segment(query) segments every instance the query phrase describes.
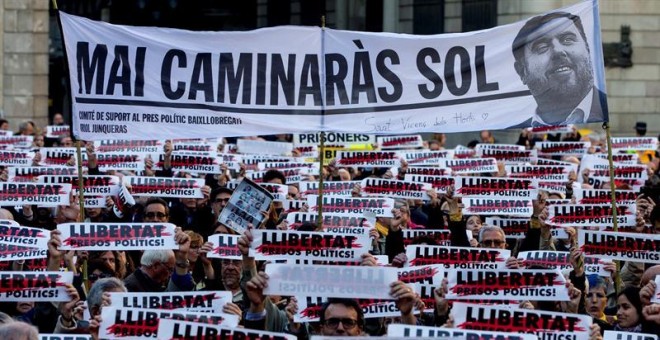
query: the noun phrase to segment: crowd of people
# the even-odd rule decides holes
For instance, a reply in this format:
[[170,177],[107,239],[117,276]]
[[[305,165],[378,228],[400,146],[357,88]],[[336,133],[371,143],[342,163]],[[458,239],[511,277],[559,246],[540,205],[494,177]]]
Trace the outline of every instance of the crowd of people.
[[[131,175],[204,179],[203,198],[135,197],[136,205],[119,207],[116,197],[106,197],[106,208],[86,208],[81,212],[77,200],[73,195],[69,205],[52,208],[26,205],[2,207],[2,219],[11,219],[23,226],[41,228],[50,232],[47,259],[7,261],[0,262],[3,271],[65,270],[75,273],[74,283],[66,288],[71,300],[64,302],[0,302],[0,336],[4,339],[33,338],[38,333],[90,334],[98,339],[102,308],[110,304],[113,292],[155,292],[230,291],[233,299],[223,307],[223,312],[237,316],[243,328],[292,334],[303,340],[314,334],[333,336],[384,336],[388,324],[398,323],[416,326],[455,327],[451,301],[447,299],[447,279],[433,288],[433,311],[425,308],[425,302],[413,285],[398,281],[391,284],[389,293],[398,310],[398,317],[367,318],[356,298],[329,298],[321,307],[318,322],[300,323],[294,320],[302,296],[276,296],[264,294],[271,278],[265,273],[266,263],[248,256],[255,229],[290,230],[286,217],[292,211],[285,211],[281,204],[273,203],[261,224],[252,226],[239,237],[238,246],[243,259],[218,259],[207,256],[215,248],[209,237],[215,234],[237,234],[234,230],[218,221],[221,212],[227,205],[233,192],[232,185],[252,171],[243,165],[237,171],[224,165],[220,174],[190,173],[172,169],[167,160],[173,153],[173,141],[166,141],[162,147],[166,165],[156,171],[153,160],[146,159],[144,172],[118,171],[100,171],[96,165],[94,143],[85,143],[88,164],[85,174]],[[576,227],[563,228],[569,238],[560,240],[552,236],[546,201],[551,198],[571,200],[578,176],[589,177],[588,173],[573,173],[569,177],[565,192],[541,191],[534,201],[534,210],[523,238],[510,239],[502,228],[486,224],[484,216],[465,213],[461,201],[452,186],[427,191],[429,200],[397,200],[391,218],[378,217],[370,232],[372,243],[370,249],[364,249],[359,266],[379,266],[378,256],[387,255],[387,266],[402,267],[408,264],[403,234],[405,230],[450,230],[450,246],[511,250],[511,257],[505,261],[508,269],[522,269],[527,265],[517,257],[518,252],[540,250],[563,251],[569,253],[572,270],[566,275],[570,301],[516,301],[519,308],[588,315],[594,319],[589,338],[600,339],[605,330],[609,330],[660,335],[660,304],[651,302],[657,290],[655,277],[660,273],[660,264],[629,261],[606,265],[609,277],[586,273],[584,255],[578,245]],[[62,239],[56,225],[80,221],[95,223],[171,223],[177,226],[174,239],[179,249],[132,251],[83,251],[61,250]],[[320,176],[309,175],[308,181],[355,181],[371,177],[403,180],[409,165],[404,161],[398,169],[339,166],[335,161],[323,166]],[[625,231],[643,234],[660,234],[660,208],[653,190],[639,191],[636,203],[636,226]],[[577,131],[561,134],[534,134],[525,128],[516,143],[531,150],[538,141],[591,141],[590,153],[606,152],[604,140],[580,135]],[[74,143],[67,135],[49,141],[34,123],[21,123],[18,135],[34,136],[32,150],[42,152],[46,146],[71,147]],[[648,178],[645,189],[660,186],[660,156],[656,150],[640,153],[639,162],[647,166]],[[304,196],[297,183],[289,183],[281,171],[272,168],[265,173],[261,182],[288,185],[287,200],[303,200]],[[439,134],[424,142],[424,150],[443,150],[448,136]],[[490,131],[482,131],[480,138],[467,146],[474,149],[478,144],[497,144]],[[606,182],[596,189],[632,189],[624,184]],[[437,241],[430,237],[412,239],[413,244],[436,245]],[[498,164],[500,172],[479,174],[488,177],[508,177],[503,164]],[[322,227],[306,222],[299,230],[322,231]],[[290,136],[265,136],[252,139],[286,141]],[[352,189],[352,197],[367,196],[358,183]],[[564,161],[580,164],[580,157],[562,157]],[[62,116],[57,116],[54,126],[63,124]],[[580,188],[590,188],[588,181],[581,181]],[[0,177],[7,182],[6,166]],[[34,165],[39,165],[40,157],[36,155]],[[230,138],[220,144],[234,143]]]

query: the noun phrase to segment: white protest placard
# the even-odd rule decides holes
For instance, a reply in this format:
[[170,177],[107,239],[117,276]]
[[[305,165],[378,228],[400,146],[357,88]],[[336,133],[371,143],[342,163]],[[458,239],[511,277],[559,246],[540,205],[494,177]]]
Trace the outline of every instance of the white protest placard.
[[[362,310],[365,319],[384,317],[399,317],[401,314],[400,310],[396,307],[396,301],[389,300],[367,299],[357,299],[357,301]],[[298,310],[294,315],[294,322],[318,322],[320,318],[320,312],[323,304],[327,302],[329,298],[313,296],[307,296],[297,298]]]
[[[314,168],[306,168],[295,168],[285,169],[279,170],[285,177],[287,183],[292,184],[297,183],[303,180],[309,180],[309,175],[318,175],[318,169]],[[248,171],[245,177],[250,179],[256,183],[263,183],[263,179],[267,171]]]
[[23,246],[17,245],[9,243],[0,242],[0,262],[34,259],[43,259],[47,258],[48,254],[48,247]]
[[173,140],[172,142],[173,151],[188,151],[207,152],[211,152],[215,153],[219,152],[218,147],[222,142],[221,139],[202,139],[192,140],[189,139],[185,140]]
[[315,162],[263,162],[259,161],[257,165],[257,169],[261,171],[268,170],[280,170],[296,168],[306,168],[311,172],[319,167],[319,164]]
[[540,142],[536,142],[534,147],[538,151],[539,155],[546,156],[581,156],[587,153],[588,149],[592,146],[590,142],[555,142],[544,141]]
[[284,163],[288,162],[295,163],[299,163],[304,162],[304,159],[299,157],[283,156],[279,155],[247,154],[240,155],[242,161],[246,166],[247,170],[257,170],[259,163],[269,162]]
[[171,197],[200,198],[204,198],[201,189],[205,184],[204,179],[196,178],[153,177],[133,176],[124,176],[122,180],[123,184],[129,187],[133,196],[138,197],[144,196]]
[[355,144],[376,144],[376,136],[372,134],[346,133],[326,132],[323,134],[318,133],[297,133],[293,134],[293,142],[295,146],[306,145],[319,145],[321,141],[321,136],[323,136],[326,146],[330,144],[340,146],[347,146]]
[[[621,164],[634,165],[639,163],[639,155],[636,153],[624,153],[628,151],[624,149],[621,150],[617,150],[621,153],[616,153],[612,155],[613,163],[616,164]],[[595,155],[599,158],[607,160],[609,159],[607,153],[599,153]]]
[[550,340],[557,339],[558,335],[572,334],[574,340],[588,340],[593,317],[583,314],[575,314],[552,312],[530,309],[522,309],[506,306],[477,305],[458,302],[454,302],[451,314],[454,318],[454,324],[456,328],[518,333],[529,333],[537,335],[540,340]]
[[658,149],[658,139],[653,137],[612,137],[611,140],[612,150],[639,151],[645,151],[650,150],[654,151]]
[[485,220],[485,224],[502,228],[505,232],[506,238],[509,239],[523,239],[529,227],[530,222],[530,218],[503,217],[495,216],[496,217],[488,216]]
[[426,192],[433,187],[428,183],[404,181],[378,178],[366,178],[361,181],[361,191],[364,195],[371,196],[382,196],[394,198],[426,200],[430,200],[430,199]]
[[540,181],[538,182],[539,186],[538,186],[541,191],[542,190],[546,191],[550,193],[556,193],[561,194],[565,197],[567,190],[567,183],[565,182],[557,181],[559,182],[549,181]]
[[269,277],[269,285],[264,290],[264,294],[268,295],[303,296],[317,296],[326,297],[380,299],[391,300],[395,299],[389,293],[391,284],[398,280],[396,268],[384,267],[349,266],[317,265],[303,265],[273,264],[266,264],[266,273]]
[[295,146],[295,144],[292,153],[304,158],[315,159],[319,158],[319,155],[318,146],[314,145],[307,145]]
[[524,179],[491,177],[455,176],[455,195],[460,197],[465,196],[480,196],[520,198],[529,198],[536,199],[538,195],[538,181],[533,179]]
[[40,151],[41,156],[42,156],[40,164],[43,165],[48,165],[67,166],[73,156],[74,163],[78,162],[75,157],[76,153],[76,149],[71,147],[50,147],[48,148],[41,148]]
[[[557,226],[562,226],[566,227],[571,226],[575,227],[592,226],[605,226],[612,225],[614,220],[612,206],[609,204],[571,204],[567,205],[553,205],[548,208],[548,212],[547,223]],[[617,221],[619,226],[634,226],[636,223],[636,212],[635,205],[616,205]]]
[[8,147],[16,149],[25,148],[29,148],[32,146],[34,137],[29,135],[13,135],[11,136],[0,136],[0,148],[6,148]]
[[248,227],[250,224],[257,229],[265,217],[261,214],[269,209],[274,197],[265,189],[248,179],[243,179],[237,186],[225,208],[223,208],[218,218],[218,222],[237,232],[240,236]]
[[463,207],[463,214],[468,215],[493,215],[516,216],[531,216],[533,212],[532,198],[501,198],[497,197],[493,198],[489,197],[466,197],[462,199]]
[[434,264],[441,264],[447,269],[476,269],[480,268],[489,269],[504,268],[506,261],[511,255],[510,251],[506,249],[493,249],[477,248],[445,246],[421,245],[410,245],[406,247],[406,254],[409,266],[416,266]]
[[469,269],[471,270],[448,271],[448,291],[446,298],[452,300],[515,300],[554,301],[570,301],[566,280],[560,270],[556,269],[551,270],[527,269]]
[[[98,171],[105,171],[114,170],[121,171],[125,170],[140,171],[144,170],[145,166],[144,161],[144,154],[138,153],[108,152],[104,153],[100,152],[96,154]],[[87,156],[85,152],[83,155],[83,159],[85,166],[87,163]]]
[[256,154],[277,155],[290,156],[292,152],[293,147],[293,143],[257,140],[239,139],[237,141],[238,152],[244,154]]
[[436,190],[437,193],[442,194],[447,192],[447,188],[454,185],[455,182],[454,177],[446,176],[438,176],[422,175],[418,175],[406,174],[404,177],[404,181],[418,182],[430,184],[432,188]]
[[368,253],[371,244],[371,240],[368,235],[363,233],[356,235],[345,228],[343,232],[314,232],[267,230],[254,230],[249,255],[257,260],[269,260],[274,258],[318,260],[351,261],[359,261],[364,253]]
[[18,167],[29,166],[33,165],[33,161],[36,153],[29,151],[16,151],[0,150],[0,166],[14,167]]
[[157,339],[249,339],[272,340],[298,340],[295,335],[284,333],[279,333],[243,328],[233,327],[225,324],[219,325],[213,324],[199,320],[195,320],[196,322],[186,320],[162,318],[164,322],[158,326],[157,335]]
[[614,262],[610,260],[593,257],[584,257],[584,269],[586,275],[590,275],[595,274],[604,277],[611,277],[611,271],[605,270],[604,265],[610,265],[610,266],[614,264]]
[[[92,196],[96,195],[111,196],[116,195],[120,189],[118,176],[100,175],[84,175],[82,179],[83,181],[83,196]],[[60,175],[42,175],[38,177],[38,183],[57,184],[71,184],[73,193],[74,195],[78,193],[79,189],[79,180],[78,176]]]
[[[573,194],[578,204],[597,204],[610,203],[612,200],[612,191],[604,189],[584,189],[580,188],[579,190],[574,190]],[[636,204],[637,194],[634,190],[625,190],[617,189],[615,192],[615,197],[617,204],[628,205]]]
[[527,128],[527,132],[528,131],[534,134],[547,134],[566,133],[570,133],[574,132],[575,125],[571,124],[563,124],[561,125],[546,125],[538,126]]
[[30,247],[35,247],[41,249],[47,249],[47,243],[50,237],[50,233],[44,229],[21,226],[17,224],[0,224],[0,243],[2,244],[23,246]]
[[400,135],[398,136],[377,136],[377,142],[378,146],[381,150],[398,149],[406,149],[423,148],[423,140],[421,135]]
[[135,250],[158,249],[178,249],[178,246],[174,240],[175,230],[176,226],[170,223],[93,223],[72,223],[58,224],[57,228],[61,233],[62,244],[59,248],[63,250]]
[[422,326],[401,324],[389,324],[387,330],[387,337],[420,338],[432,338],[436,339],[440,338],[455,339],[486,339],[509,340],[538,340],[537,336],[532,334],[514,333],[497,332],[477,330],[469,330],[453,328]]
[[515,150],[487,149],[478,149],[477,155],[482,158],[493,158],[505,164],[533,163],[537,161],[538,155],[536,149],[528,150]]
[[5,182],[0,184],[0,206],[13,206],[29,204],[35,204],[44,207],[50,207],[69,204],[69,197],[71,190],[71,184],[54,184],[32,183],[24,183],[20,182],[16,183]]
[[53,302],[70,301],[71,297],[66,292],[66,286],[73,283],[73,272],[64,272],[36,271],[32,272],[28,271],[15,272],[11,271],[4,271],[0,273],[0,300],[4,302],[21,301],[35,302],[38,301],[49,301]]
[[214,234],[208,236],[208,242],[213,243],[213,251],[206,254],[208,258],[218,258],[234,260],[242,260],[242,254],[238,246],[238,241],[241,235],[218,234]]
[[478,143],[475,147],[476,154],[479,154],[481,151],[486,150],[515,150],[520,151],[525,150],[525,147],[522,145],[513,144],[487,143]]
[[656,275],[655,280],[654,280],[656,284],[656,289],[651,299],[651,302],[654,303],[660,303],[660,275]]
[[63,333],[57,334],[53,333],[53,334],[40,333],[39,336],[39,340],[93,340],[92,336],[90,335],[78,334],[72,334],[68,333],[68,334]]
[[[323,195],[334,196],[342,196],[351,197],[352,190],[355,185],[360,183],[360,181],[323,181]],[[298,183],[299,185],[299,192],[303,197],[307,195],[319,195],[319,182],[313,182],[303,181]]]
[[567,182],[571,167],[558,165],[505,165],[505,169],[509,177],[516,178],[526,178],[537,179],[540,181],[558,181]]
[[[182,171],[194,173],[215,173],[213,174],[221,173],[220,163],[221,163],[220,159],[214,154],[210,154],[202,152],[186,151],[173,151],[171,155],[171,169],[174,171]],[[155,164],[154,169],[162,169],[164,162],[164,154],[160,154],[158,160]]]
[[286,200],[287,199],[288,191],[288,185],[271,183],[260,183],[258,184],[273,196],[274,201],[278,201],[282,202]]
[[447,150],[429,151],[425,150],[423,151],[401,151],[400,154],[403,159],[407,162],[409,166],[426,166],[430,165],[435,166],[439,166],[444,165],[444,159],[454,159],[454,152],[451,150]]
[[444,167],[450,170],[454,175],[463,174],[469,174],[490,173],[498,171],[497,165],[497,161],[493,158],[470,158],[468,159],[449,159],[445,160]]
[[341,167],[346,166],[368,167],[383,168],[400,167],[401,161],[397,152],[393,151],[338,151],[335,158],[336,165]]
[[62,136],[71,136],[70,126],[66,125],[48,125],[46,128],[46,138],[58,138]]
[[282,210],[283,208],[282,214],[285,213],[289,213],[298,212],[304,209],[304,208],[307,204],[307,203],[306,199],[299,199],[293,200],[287,199],[282,202]]
[[[239,320],[237,315],[216,312],[212,313],[207,313],[191,312],[183,310],[171,310],[117,307],[104,306],[101,313],[102,321],[99,330],[99,337],[102,339],[155,339],[159,330],[171,321],[170,319],[193,321],[204,323],[221,325],[229,327],[237,327]],[[168,318],[167,322],[160,323],[160,321]]]
[[407,284],[418,283],[433,284],[440,285],[446,274],[445,271],[445,266],[441,264],[430,264],[432,265],[410,266],[401,268],[397,268],[398,279]]
[[[322,216],[322,225],[326,228],[338,228],[361,227],[366,227],[368,222],[372,227],[375,226],[375,218],[371,219],[366,217],[354,216],[347,216],[343,214],[331,213],[324,213]],[[318,213],[300,212],[294,212],[287,215],[286,218],[290,228],[296,229],[304,223],[318,224]]]
[[654,334],[647,333],[631,332],[615,331],[611,330],[605,330],[603,336],[603,340],[658,340],[658,335]]
[[225,304],[232,302],[232,295],[230,291],[195,291],[191,292],[110,292],[111,302],[109,307],[125,308],[148,309],[175,310],[181,310],[195,312],[221,313]]
[[587,256],[597,257],[603,259],[631,261],[656,264],[660,262],[660,235],[654,234],[648,234],[602,231],[591,231],[580,229],[578,232],[578,244],[582,252]]
[[[364,216],[364,211],[369,211],[374,213],[380,217],[393,217],[392,210],[394,207],[394,200],[390,198],[351,198],[329,197],[323,196],[323,213],[340,213],[349,216]],[[318,195],[308,195],[307,198],[308,205],[311,212],[316,212],[319,210],[318,203]]]
[[432,240],[438,245],[450,246],[450,242],[451,234],[450,230],[445,229],[441,230],[433,229],[403,229],[402,232],[403,240],[403,244],[407,247],[413,243],[413,241],[418,240],[423,238],[427,238]]
[[104,153],[108,152],[123,153],[158,153],[163,152],[164,142],[160,140],[96,140],[94,143],[95,151]]
[[449,176],[451,173],[450,169],[442,167],[434,167],[411,166],[407,168],[405,175],[413,175],[436,176]]
[[518,254],[517,258],[522,261],[523,266],[528,267],[540,267],[553,269],[556,268],[562,270],[572,270],[572,267],[570,259],[570,252],[548,251],[523,251]]
[[43,175],[77,175],[77,168],[73,167],[62,167],[58,166],[50,167],[40,167],[11,167],[7,168],[8,172],[8,182],[33,182],[38,176]]

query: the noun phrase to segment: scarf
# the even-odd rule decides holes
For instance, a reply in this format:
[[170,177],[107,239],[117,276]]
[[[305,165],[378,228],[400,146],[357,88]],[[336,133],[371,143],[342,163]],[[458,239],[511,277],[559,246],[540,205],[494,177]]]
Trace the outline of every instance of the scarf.
[[625,327],[620,327],[619,324],[615,324],[614,327],[614,331],[628,332],[635,333],[641,333],[642,331],[642,326],[640,322],[639,324],[633,327],[623,328]]

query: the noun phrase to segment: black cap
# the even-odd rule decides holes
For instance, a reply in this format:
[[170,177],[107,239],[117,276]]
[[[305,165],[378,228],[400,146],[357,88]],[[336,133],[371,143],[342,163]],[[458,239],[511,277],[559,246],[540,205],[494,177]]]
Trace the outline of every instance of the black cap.
[[217,195],[221,193],[227,193],[232,196],[233,192],[234,191],[226,187],[218,187],[214,189],[213,189],[210,195],[211,199],[214,200]]
[[646,130],[647,128],[647,123],[645,122],[637,122],[634,128],[637,130]]

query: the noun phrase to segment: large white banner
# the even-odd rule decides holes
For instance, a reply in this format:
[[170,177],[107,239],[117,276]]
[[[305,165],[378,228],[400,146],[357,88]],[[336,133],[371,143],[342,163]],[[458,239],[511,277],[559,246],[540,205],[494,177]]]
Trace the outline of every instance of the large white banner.
[[[487,30],[467,33],[424,36],[332,30],[315,27],[276,27],[244,32],[193,32],[166,28],[117,26],[60,13],[70,77],[74,135],[86,140],[229,136],[319,131],[408,135],[421,132],[452,132],[604,121],[608,120],[597,0],[585,1],[550,14]],[[556,47],[547,41],[559,41]]]

